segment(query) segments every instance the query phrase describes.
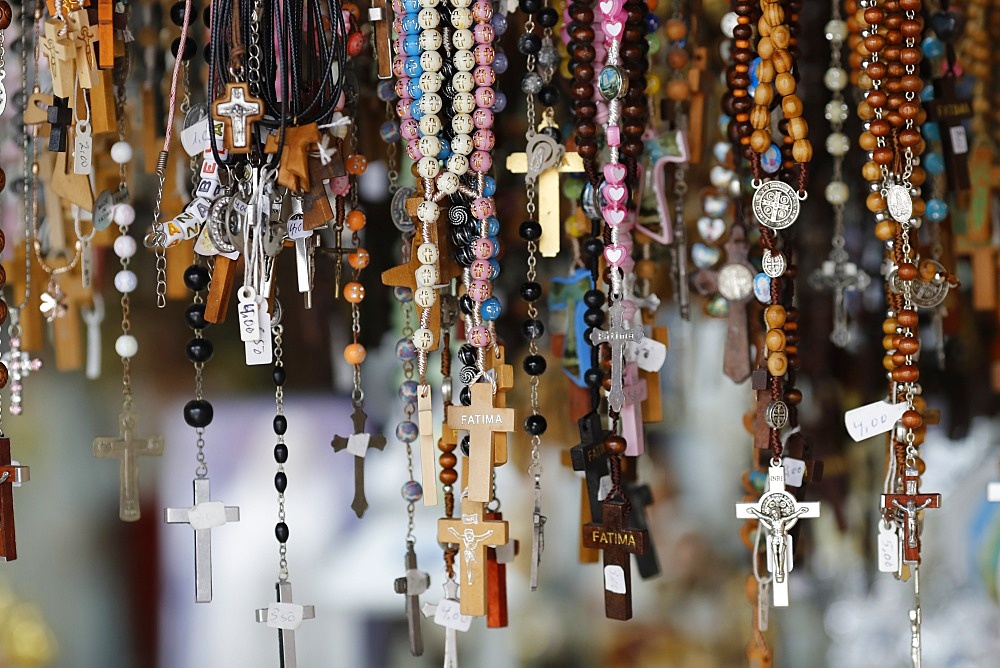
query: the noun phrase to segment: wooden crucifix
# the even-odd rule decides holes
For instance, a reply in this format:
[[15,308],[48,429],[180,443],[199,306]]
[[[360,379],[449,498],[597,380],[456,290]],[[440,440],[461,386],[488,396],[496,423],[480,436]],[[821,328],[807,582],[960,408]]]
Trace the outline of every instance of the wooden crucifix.
[[423,652],[423,644],[420,621],[420,595],[428,589],[430,584],[430,578],[427,573],[419,570],[417,566],[417,559],[412,541],[408,541],[405,559],[406,574],[394,581],[394,592],[406,596],[405,611],[407,619],[410,651],[413,656],[421,656]]
[[222,501],[211,501],[209,478],[200,477],[193,480],[194,504],[191,508],[164,508],[164,519],[165,523],[188,523],[194,532],[195,544],[195,580],[196,602],[202,603],[212,601],[211,529],[232,522],[238,522],[240,518],[239,507],[225,506]]
[[227,84],[223,95],[213,101],[213,119],[224,124],[224,144],[227,150],[240,154],[250,153],[250,143],[253,124],[264,118],[264,102],[250,93],[249,84],[241,82]]
[[[495,353],[488,350],[486,355],[487,361],[486,365],[487,371],[496,383],[496,392],[494,396],[494,406],[498,408],[507,408],[506,393],[514,387],[514,375],[513,366],[506,363],[505,354],[505,346],[500,345],[495,348]],[[508,461],[509,437],[507,432],[493,432],[494,466],[501,466]]]
[[508,540],[508,525],[507,521],[487,520],[484,516],[483,503],[474,501],[464,496],[461,505],[461,515],[459,519],[441,518],[438,522],[438,540],[443,543],[456,544],[460,547],[460,598],[462,614],[472,616],[482,616],[486,614],[487,580],[486,576],[487,548],[505,544]]
[[30,471],[29,467],[12,463],[10,444],[9,438],[0,437],[0,551],[0,556],[7,561],[14,561],[17,557],[13,500],[13,485],[29,481],[30,477]]
[[79,87],[85,89],[91,89],[95,86],[98,75],[98,61],[97,48],[98,30],[90,23],[87,9],[79,9],[69,13],[67,23],[69,36],[76,51],[76,76]]
[[800,502],[790,493],[785,490],[784,467],[780,463],[776,466],[769,466],[768,477],[768,489],[756,503],[736,503],[736,517],[745,519],[756,518],[767,530],[767,567],[773,578],[772,582],[773,604],[777,607],[788,606],[788,574],[792,569],[793,544],[791,535],[788,533],[800,517],[811,518],[820,517],[820,502]]
[[1000,185],[1000,167],[994,165],[994,154],[992,149],[986,147],[973,150],[970,167],[972,187],[968,210],[964,216],[958,215],[952,217],[956,255],[969,257],[972,267],[972,307],[978,311],[995,311],[1000,303],[998,288],[1000,281],[1000,248],[993,243],[992,210],[994,206],[994,194]]
[[135,435],[136,413],[126,410],[119,415],[120,432],[118,437],[97,437],[93,443],[93,452],[95,457],[100,458],[116,457],[120,459],[120,491],[119,516],[122,521],[136,521],[140,519],[140,502],[138,489],[139,481],[139,456],[160,456],[163,452],[163,439],[160,435],[141,438]]
[[326,184],[331,178],[344,175],[343,160],[330,158],[326,163],[320,158],[310,156],[308,161],[310,178],[310,189],[301,196],[304,225],[305,230],[313,230],[326,225],[336,217],[331,205]]
[[903,562],[909,564],[920,564],[920,531],[918,513],[927,508],[940,509],[941,501],[941,495],[937,493],[923,494],[919,492],[920,475],[917,469],[907,466],[903,475],[903,493],[881,494],[881,505],[883,509],[893,512],[901,522],[903,533]]
[[48,59],[51,76],[52,90],[55,97],[65,100],[74,95],[75,85],[75,66],[76,50],[75,45],[68,33],[68,24],[62,20],[56,19],[48,19],[44,25],[44,34],[41,38],[41,46]]
[[583,537],[584,545],[590,548],[603,550],[603,562],[605,598],[605,613],[608,618],[625,621],[632,618],[631,573],[630,554],[642,554],[647,550],[648,536],[647,531],[628,528],[625,513],[625,502],[605,498],[602,511],[603,521],[585,524]]
[[[506,565],[513,562],[514,558],[519,552],[519,540],[509,540],[506,544],[487,548],[487,564],[486,568],[487,590],[487,628],[504,628],[508,626],[507,583],[506,572]],[[484,514],[487,521],[498,521],[503,519],[502,512],[488,512]]]
[[525,183],[535,183],[538,200],[538,221],[542,228],[542,234],[538,242],[538,251],[544,257],[556,257],[559,252],[562,221],[560,217],[560,194],[559,173],[582,173],[584,170],[583,159],[575,152],[569,152],[552,137],[541,132],[537,132],[529,137],[526,152],[511,154],[507,159],[506,166],[508,171],[515,174],[525,174]]
[[602,478],[608,476],[608,462],[609,454],[605,447],[605,440],[611,433],[603,428],[600,413],[592,411],[578,421],[580,442],[570,449],[573,470],[585,472],[585,483],[589,505],[589,513],[590,521],[598,523],[602,522],[602,504],[599,498]]
[[611,410],[619,413],[625,401],[623,386],[623,376],[626,346],[629,342],[638,343],[644,336],[643,328],[639,327],[627,329],[624,323],[624,307],[620,301],[609,306],[610,324],[608,330],[593,329],[590,339],[593,345],[597,346],[603,343],[608,343],[610,350],[611,372],[611,388],[608,394],[608,404]]
[[971,100],[958,97],[956,90],[957,78],[952,72],[933,80],[934,95],[932,100],[927,102],[928,120],[938,124],[944,157],[949,190],[953,192],[967,191],[970,187],[970,179],[968,165],[970,142],[963,121],[973,116]]
[[[296,193],[311,191],[311,183],[309,167],[309,155],[322,139],[317,123],[311,123],[305,125],[288,127],[285,131],[284,145],[279,161],[278,183]],[[265,141],[265,153],[272,154],[276,153],[278,149],[278,134],[270,134]]]
[[469,431],[469,457],[468,496],[470,501],[486,503],[492,499],[493,493],[492,481],[494,459],[493,432],[513,432],[515,428],[515,410],[508,408],[499,408],[494,405],[493,387],[487,381],[471,385],[472,402],[470,406],[447,406],[447,425],[453,429]]
[[50,125],[48,151],[54,153],[63,153],[67,150],[69,126],[72,122],[73,112],[69,105],[68,98],[55,96],[47,111],[47,121]]
[[301,605],[293,603],[292,586],[288,580],[276,582],[277,601],[266,608],[256,609],[256,621],[278,630],[279,648],[279,664],[281,668],[297,668],[294,633],[303,620],[315,618],[315,607],[311,605]]
[[745,381],[751,374],[751,363],[747,304],[753,297],[754,271],[747,259],[749,247],[746,238],[745,228],[741,225],[733,225],[730,236],[725,245],[727,256],[727,262],[719,271],[716,279],[718,291],[729,303],[729,314],[723,364],[723,373],[737,384]]
[[[631,505],[630,524],[633,528],[648,532],[649,528],[646,510],[653,502],[652,492],[648,484],[638,482],[634,480],[622,485]],[[646,551],[636,555],[636,563],[640,576],[645,580],[659,575],[661,571],[656,550],[652,540],[652,536],[648,536],[648,543]],[[629,470],[633,477],[635,474],[635,467],[631,466]]]
[[350,454],[354,455],[355,481],[355,494],[351,506],[358,518],[363,516],[368,507],[364,486],[364,465],[365,455],[370,447],[380,451],[384,449],[387,441],[382,434],[374,435],[365,432],[365,424],[367,417],[363,409],[363,402],[355,402],[352,417],[354,433],[349,436],[334,436],[331,445],[336,453],[346,449]]
[[388,79],[392,77],[392,53],[391,48],[392,34],[391,27],[393,22],[387,0],[371,0],[371,4],[368,10],[368,19],[373,25],[372,37],[377,68],[377,75],[379,79]]

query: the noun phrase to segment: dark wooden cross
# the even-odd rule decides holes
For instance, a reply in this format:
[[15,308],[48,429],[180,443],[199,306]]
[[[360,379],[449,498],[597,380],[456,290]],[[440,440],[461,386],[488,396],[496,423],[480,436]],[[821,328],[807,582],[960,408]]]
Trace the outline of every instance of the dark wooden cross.
[[599,498],[601,479],[608,474],[608,462],[609,454],[606,450],[604,442],[610,432],[603,429],[600,413],[592,411],[578,421],[580,443],[570,448],[570,453],[573,469],[584,472],[592,522],[602,522],[602,504]]
[[249,83],[227,83],[224,94],[214,101],[212,106],[214,119],[224,124],[224,144],[227,150],[240,154],[250,153],[252,125],[264,117],[264,102],[250,93]]
[[226,506],[220,501],[211,501],[210,484],[207,476],[193,480],[194,504],[191,508],[164,508],[164,522],[169,523],[188,523],[194,531],[195,543],[195,574],[196,602],[212,602],[211,529],[232,522],[239,522],[239,508]]
[[958,97],[956,90],[957,76],[947,75],[933,80],[934,98],[926,104],[929,121],[936,122],[939,126],[948,183],[951,191],[967,191],[970,187],[968,160],[970,145],[968,135],[962,121],[973,116],[971,100]]
[[325,183],[330,179],[344,174],[342,160],[331,160],[325,163],[319,158],[310,156],[308,161],[310,178],[310,189],[301,197],[305,230],[312,230],[326,225],[336,217],[331,204]]
[[368,9],[369,22],[373,24],[372,37],[377,68],[378,79],[388,79],[392,77],[392,54],[391,47],[392,35],[391,31],[392,21],[389,3],[385,0],[371,0],[371,5]]
[[256,609],[256,621],[278,629],[279,649],[279,659],[281,668],[297,668],[294,636],[294,632],[303,620],[315,618],[315,607],[311,605],[300,605],[293,603],[292,588],[290,581],[284,580],[276,583],[277,603],[265,608]]
[[728,239],[724,247],[727,254],[727,263],[718,271],[717,284],[720,293],[729,303],[727,334],[724,351],[723,368],[724,374],[736,383],[743,383],[751,374],[751,364],[747,304],[753,297],[753,285],[754,273],[747,259],[749,246],[746,240],[745,229],[742,225],[733,225]]
[[69,126],[72,122],[73,112],[66,98],[55,96],[47,111],[47,121],[50,125],[49,141],[48,150],[53,153],[61,153],[66,151],[67,147]]
[[[968,210],[964,216],[952,216],[956,255],[969,257],[972,268],[972,308],[978,311],[995,311],[1000,301],[1000,279],[997,274],[1000,269],[1000,248],[993,243],[993,228],[992,221],[994,194],[1000,185],[1000,167],[994,166],[995,154],[989,147],[979,147],[973,150],[970,164],[972,187]],[[997,390],[1000,385],[993,384]]]
[[494,463],[493,432],[513,432],[515,428],[515,410],[508,408],[499,408],[494,405],[493,387],[487,381],[471,385],[472,402],[470,406],[447,406],[447,425],[453,429],[469,431],[469,454],[468,497],[471,501],[485,503],[491,501],[493,494],[492,480]]
[[97,437],[93,443],[93,452],[95,457],[100,458],[116,457],[120,459],[120,493],[119,516],[122,521],[136,521],[140,519],[140,505],[138,488],[139,480],[139,456],[160,456],[163,452],[163,438],[159,436],[140,438],[135,434],[136,414],[127,410],[122,412],[119,418],[120,431],[118,437]]
[[[321,140],[321,135],[316,122],[304,125],[286,128],[283,148],[279,161],[278,183],[292,191],[299,193],[311,190],[311,182],[308,162],[310,154]],[[272,134],[265,140],[265,153],[272,154],[278,151],[278,134]]]
[[380,451],[384,449],[386,442],[384,435],[372,435],[365,432],[365,424],[367,417],[363,409],[363,403],[358,401],[354,406],[352,417],[354,433],[349,436],[335,436],[331,444],[336,453],[345,449],[354,456],[355,474],[355,494],[351,506],[358,518],[363,516],[368,507],[364,486],[364,461],[366,453],[369,448],[374,448]]
[[920,474],[916,468],[906,467],[903,477],[903,493],[881,494],[881,505],[883,509],[892,511],[902,520],[903,538],[903,562],[910,564],[920,564],[920,533],[918,513],[927,508],[940,509],[941,495],[937,493],[927,494],[921,494],[919,490]]
[[0,556],[7,561],[14,561],[17,557],[13,502],[13,484],[30,481],[30,470],[28,466],[14,465],[11,458],[10,439],[5,437],[0,437],[0,551]]
[[[506,544],[487,548],[487,565],[486,569],[487,587],[487,628],[504,628],[508,626],[507,583],[506,572],[506,565],[513,562],[514,558],[519,552],[520,543],[516,540],[509,540]],[[484,517],[489,521],[498,521],[503,519],[501,512],[487,512]]]
[[484,519],[483,504],[463,497],[460,518],[441,518],[438,522],[438,540],[442,543],[455,544],[459,546],[461,567],[460,588],[461,614],[473,616],[482,616],[486,614],[487,577],[486,576],[487,548],[505,544],[508,540],[508,525],[506,521]]
[[401,594],[406,597],[405,610],[407,619],[410,651],[413,656],[421,656],[423,652],[423,645],[420,621],[420,603],[419,596],[429,588],[430,578],[426,572],[418,570],[413,541],[408,541],[405,559],[406,574],[394,580],[394,589],[397,594]]
[[585,525],[583,538],[585,547],[603,550],[603,558],[605,593],[605,610],[607,618],[625,621],[632,618],[631,573],[630,554],[643,554],[647,549],[648,531],[628,528],[624,511],[625,505],[622,501],[605,499],[603,503],[602,522],[596,522]]
[[624,322],[624,307],[620,301],[609,306],[610,327],[606,330],[593,329],[590,338],[592,344],[596,346],[605,343],[609,344],[611,359],[611,388],[608,395],[608,404],[611,410],[619,413],[625,401],[625,396],[623,390],[623,379],[625,348],[628,342],[640,342],[644,335],[642,327],[626,329]]
[[[652,492],[648,484],[633,481],[625,483],[624,488],[625,493],[629,500],[632,511],[630,515],[630,525],[635,529],[648,532],[649,527],[646,510],[653,502]],[[636,555],[636,563],[640,575],[644,580],[660,575],[660,566],[655,546],[652,541],[652,536],[648,536],[648,548],[645,552]],[[634,466],[629,469],[634,472]]]
[[335,242],[333,246],[325,246],[321,245],[316,248],[316,251],[324,255],[334,256],[334,297],[339,300],[343,273],[343,258],[357,251],[354,246],[344,246],[342,240],[343,230],[343,226],[334,226],[334,233]]

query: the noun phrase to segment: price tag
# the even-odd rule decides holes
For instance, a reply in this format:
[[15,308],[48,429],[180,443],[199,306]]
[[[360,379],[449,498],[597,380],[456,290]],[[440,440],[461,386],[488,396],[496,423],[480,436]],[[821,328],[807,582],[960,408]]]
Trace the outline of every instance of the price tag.
[[210,148],[210,127],[207,115],[181,131],[181,143],[186,153],[192,157],[197,155],[205,150]]
[[806,467],[805,461],[790,457],[784,457],[782,460],[785,476],[785,485],[796,487],[801,487]]
[[260,305],[257,300],[256,292],[251,288],[245,286],[238,291],[238,310],[240,339],[244,342],[253,342],[261,339],[260,315],[259,313]]
[[370,434],[365,434],[352,434],[348,437],[348,441],[346,449],[348,452],[357,457],[364,457],[368,447],[370,438]]
[[83,120],[76,123],[76,131],[74,137],[74,145],[73,168],[74,174],[81,175],[89,175],[93,172],[92,153],[92,137],[90,123],[88,120]]
[[961,124],[953,127],[949,128],[952,149],[954,154],[961,155],[968,153],[969,149],[967,137],[965,129]]
[[245,359],[247,365],[260,365],[271,364],[273,360],[272,338],[270,324],[270,315],[264,308],[260,308],[260,340],[245,342]]
[[900,556],[900,542],[897,528],[895,524],[883,522],[879,522],[878,547],[878,571],[885,572],[895,573],[899,571]]
[[598,494],[598,500],[602,501],[606,498],[610,492],[612,487],[612,483],[610,475],[601,476]]
[[857,442],[887,432],[891,430],[907,408],[905,403],[892,404],[883,400],[847,411],[845,415],[845,425],[850,436]]
[[460,611],[460,602],[449,599],[444,599],[438,603],[435,611],[434,620],[435,623],[444,627],[464,632],[470,628],[472,619],[470,616],[462,615]]
[[295,213],[288,218],[287,227],[287,236],[291,239],[303,239],[308,238],[313,235],[313,230],[306,230],[304,227],[304,215],[301,213]]
[[205,529],[209,529],[222,526],[226,523],[224,503],[221,501],[209,501],[198,504],[189,511],[189,521],[191,528],[196,530]]
[[292,603],[277,602],[279,603],[273,603],[268,607],[266,623],[268,627],[291,631],[296,630],[300,625],[303,619],[303,606]]
[[660,342],[648,336],[642,339],[636,346],[636,357],[635,361],[640,369],[647,372],[656,372],[660,370],[665,361],[667,353],[667,346]]
[[624,570],[620,565],[607,565],[604,568],[605,590],[619,594],[627,594],[627,587],[625,579]]
[[219,254],[218,250],[211,240],[209,236],[207,227],[203,227],[194,245],[194,251],[200,255],[207,257],[213,256]]

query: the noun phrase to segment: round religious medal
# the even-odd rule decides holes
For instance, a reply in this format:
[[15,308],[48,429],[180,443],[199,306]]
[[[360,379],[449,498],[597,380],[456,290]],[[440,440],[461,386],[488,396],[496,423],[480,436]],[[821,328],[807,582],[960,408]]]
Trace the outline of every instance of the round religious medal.
[[788,408],[784,401],[778,400],[769,403],[766,410],[765,416],[765,420],[769,427],[773,429],[781,429],[786,426],[788,419]]
[[393,223],[398,230],[405,233],[414,230],[414,225],[412,218],[407,214],[406,207],[406,201],[415,194],[415,189],[408,186],[401,186],[393,195],[390,207],[390,213]]
[[747,265],[738,264],[727,264],[718,271],[717,286],[719,292],[727,301],[741,301],[750,296],[753,292],[754,273]]
[[763,272],[768,276],[772,278],[780,277],[785,271],[786,267],[786,261],[784,256],[781,252],[773,253],[768,249],[765,249],[762,254],[761,263]]
[[778,180],[772,180],[764,183],[756,190],[753,196],[753,212],[758,222],[772,229],[781,230],[793,224],[799,215],[800,205],[796,191],[790,185]]

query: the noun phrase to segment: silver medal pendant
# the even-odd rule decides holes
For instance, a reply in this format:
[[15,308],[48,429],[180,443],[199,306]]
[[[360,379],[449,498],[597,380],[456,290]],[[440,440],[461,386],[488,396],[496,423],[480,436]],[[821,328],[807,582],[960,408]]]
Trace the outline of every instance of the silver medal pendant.
[[754,193],[752,203],[754,215],[758,222],[772,229],[779,230],[786,228],[793,224],[799,215],[800,205],[797,192],[790,185],[778,180],[771,180],[760,185]]
[[900,223],[906,223],[911,219],[913,212],[913,207],[911,194],[907,188],[901,185],[893,184],[888,187],[885,198],[889,212],[893,219]]

